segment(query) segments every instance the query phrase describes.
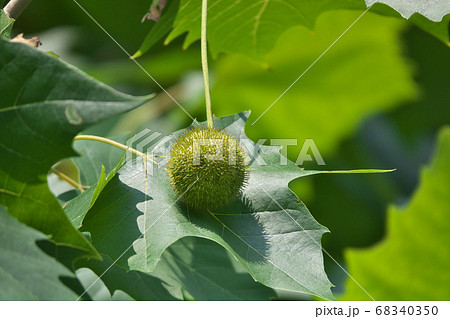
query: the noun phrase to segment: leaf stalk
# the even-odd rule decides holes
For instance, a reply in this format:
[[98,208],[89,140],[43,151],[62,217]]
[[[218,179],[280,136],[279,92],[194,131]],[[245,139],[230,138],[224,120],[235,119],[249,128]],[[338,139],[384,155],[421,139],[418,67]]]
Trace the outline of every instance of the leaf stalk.
[[[79,140],[88,140],[100,142],[110,145],[131,153],[137,156],[143,157],[144,159],[149,160],[156,164],[156,165],[160,166],[160,164],[156,161],[146,154],[135,149],[131,147],[115,141],[107,138],[93,135],[77,135],[74,139],[74,141]],[[155,157],[164,157],[166,156],[156,155],[152,155]]]
[[213,121],[213,117],[211,101],[210,87],[209,72],[208,67],[207,44],[207,12],[208,2],[207,0],[203,0],[202,4],[201,23],[201,59],[203,75],[205,95],[205,99],[207,120],[207,125],[209,129],[214,127]]
[[78,189],[82,192],[84,192],[87,187],[84,186],[78,183],[74,180],[65,174],[58,170],[54,168],[52,168],[49,170],[60,178],[65,181],[72,186]]

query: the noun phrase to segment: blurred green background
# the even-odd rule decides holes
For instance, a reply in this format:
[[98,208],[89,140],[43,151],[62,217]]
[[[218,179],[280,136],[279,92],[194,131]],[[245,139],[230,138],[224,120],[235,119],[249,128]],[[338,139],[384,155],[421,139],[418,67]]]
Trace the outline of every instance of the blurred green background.
[[[264,63],[252,61],[241,55],[221,54],[210,62],[213,109],[218,117],[246,110],[252,111],[246,134],[254,140],[277,138],[298,139],[298,145],[288,147],[290,160],[296,160],[305,139],[313,138],[326,164],[323,168],[310,161],[303,164],[307,168],[316,169],[397,168],[394,173],[375,175],[319,175],[292,182],[292,188],[318,221],[331,231],[323,237],[324,248],[340,265],[345,265],[344,252],[349,248],[364,248],[379,242],[386,234],[386,213],[388,205],[405,206],[418,185],[420,168],[429,162],[436,145],[436,136],[442,126],[450,123],[450,58],[448,45],[404,21],[368,13],[255,124],[251,125],[318,56],[349,26],[361,12],[333,11],[320,15],[314,32],[302,27],[292,28],[282,35]],[[51,51],[101,81],[121,91],[135,95],[157,92],[158,96],[149,103],[132,112],[110,120],[90,129],[90,133],[108,136],[126,131],[135,133],[147,127],[167,134],[190,124],[191,120],[80,8],[72,1],[39,0],[32,3],[15,24],[14,32],[30,37],[38,34],[43,45],[40,49]],[[182,49],[183,35],[166,46],[160,41],[146,54],[137,60],[159,83],[197,119],[205,120],[200,62],[199,42],[194,43],[186,50]],[[149,1],[135,1],[99,0],[80,2],[87,10],[129,54],[134,54],[150,29],[150,22],[140,23],[149,6]],[[335,286],[334,293],[343,293],[346,274],[325,254],[326,272]],[[284,299],[299,297],[285,294]]]

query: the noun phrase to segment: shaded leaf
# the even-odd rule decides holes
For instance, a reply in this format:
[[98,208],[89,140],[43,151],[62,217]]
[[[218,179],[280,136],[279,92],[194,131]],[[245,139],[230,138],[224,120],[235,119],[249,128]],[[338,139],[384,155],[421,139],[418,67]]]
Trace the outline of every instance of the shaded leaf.
[[49,189],[46,180],[47,173],[53,164],[63,158],[76,155],[71,146],[73,137],[81,130],[108,117],[134,108],[146,102],[150,97],[134,97],[120,93],[96,81],[80,71],[56,58],[22,44],[0,40],[0,149],[2,153],[0,157],[0,204],[7,206],[9,212],[22,222],[43,232],[50,235],[52,240],[58,243],[81,248],[94,255],[94,250],[87,240],[73,227]]
[[67,269],[38,248],[35,241],[48,239],[45,235],[20,223],[14,218],[7,213],[5,208],[0,206],[0,290],[0,300],[75,300],[78,296],[63,284],[61,280],[62,276],[73,278],[73,274]]
[[115,175],[117,171],[121,165],[120,161],[116,168],[107,175],[109,176],[105,176],[105,170],[103,166],[102,167],[101,174],[97,184],[92,186],[87,190],[67,203],[64,209],[65,212],[76,229],[80,228],[83,220],[85,216],[89,210],[94,204],[100,194],[103,190],[106,185]]
[[[64,209],[67,215],[77,229],[81,227],[82,222],[87,212],[91,208],[106,185],[115,175],[118,169],[122,166],[122,162],[125,154],[123,150],[113,147],[110,145],[93,141],[79,140],[74,143],[74,149],[82,155],[72,159],[80,172],[80,180],[83,185],[90,185],[89,189],[84,192],[70,201]],[[126,139],[126,135],[110,138],[120,143],[125,143]]]
[[[135,300],[122,291],[115,291],[112,296],[108,289],[101,280],[98,280],[99,277],[91,270],[88,268],[81,268],[76,270],[76,275],[80,282],[81,282],[82,288],[80,295],[83,294],[81,298],[85,298],[87,295],[91,300],[98,301],[131,301]],[[89,286],[89,293],[84,293],[84,292]]]
[[[450,175],[450,127],[445,127],[440,134],[436,152],[430,166],[423,170],[420,184],[407,206],[403,208],[391,206],[388,211],[386,238],[379,244],[369,249],[349,250],[346,255],[350,274],[377,300],[448,300],[450,296],[450,276],[447,270],[450,263],[450,256],[447,251],[450,244],[450,234],[448,230],[450,226],[449,214],[450,210],[450,190],[448,186]],[[341,299],[350,300],[363,300],[369,297],[352,281],[347,281],[347,291]]]
[[96,275],[100,277],[101,280],[106,286],[112,295],[119,290],[124,292],[136,300],[177,300],[168,290],[167,285],[159,279],[153,276],[137,271],[128,271],[116,265],[113,265],[113,261],[106,256],[102,256],[104,260],[100,261],[91,259],[92,260],[82,260],[76,263],[77,268],[86,267],[94,271]]
[[188,237],[180,240],[169,247],[163,254],[153,274],[174,286],[178,285],[188,292],[195,300],[268,300],[275,297],[275,292],[259,283],[255,282],[224,248],[219,246],[211,241],[193,237]]

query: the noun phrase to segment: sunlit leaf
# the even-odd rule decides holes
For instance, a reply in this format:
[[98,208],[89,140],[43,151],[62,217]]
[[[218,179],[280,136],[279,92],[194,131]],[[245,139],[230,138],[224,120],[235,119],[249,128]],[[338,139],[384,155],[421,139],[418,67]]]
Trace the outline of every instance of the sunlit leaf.
[[2,10],[0,8],[0,38],[9,39],[11,35],[11,31],[14,23],[14,19],[9,18],[7,14]]
[[364,0],[369,7],[375,3],[383,3],[388,5],[393,8],[400,13],[403,17],[407,19],[411,17],[415,13],[419,13],[427,18],[432,21],[437,22],[441,21],[444,16],[450,13],[450,2],[446,0],[441,0],[427,1],[425,4],[423,0]]
[[[209,4],[208,13],[208,39],[211,52],[215,55],[221,52],[238,53],[263,62],[267,53],[272,49],[279,38],[284,32],[295,26],[304,26],[310,29],[314,29],[316,19],[325,12],[342,9],[359,11],[358,15],[362,13],[367,7],[363,0],[319,0],[311,1],[307,0],[265,1],[233,1],[217,0]],[[200,38],[200,32],[201,0],[175,0],[160,21],[153,26],[139,49],[134,56],[138,57],[144,53],[163,36],[168,33],[165,44],[187,32],[184,42],[185,48]],[[413,17],[412,22],[448,43],[448,20],[439,22]],[[448,2],[441,0],[447,3],[434,6],[423,6],[433,8],[428,16],[432,18],[448,13]],[[382,15],[401,17],[396,11],[383,5],[376,5],[369,9]],[[366,0],[369,6],[376,1]],[[401,8],[414,7],[409,3]],[[399,10],[403,14],[405,10]],[[391,0],[398,3],[399,1]]]
[[[338,36],[341,31],[359,15],[354,12],[332,12],[324,14],[318,19],[314,34],[301,27],[294,28],[282,35],[276,46],[268,56],[269,70],[238,55],[225,56],[214,63],[216,82],[212,90],[213,107],[216,114],[222,116],[248,109],[253,110],[247,128],[247,134],[254,140],[265,139],[265,143],[282,144],[285,139],[290,160],[296,161],[301,152],[305,139],[312,139],[323,157],[325,164],[328,162],[326,156],[337,149],[341,141],[352,134],[364,120],[376,113],[388,111],[418,98],[418,89],[412,78],[413,68],[402,56],[401,33],[405,24],[394,19],[381,18],[369,13],[356,26],[309,69],[311,65]],[[316,164],[316,162],[307,161],[299,165]],[[377,32],[373,32],[373,25],[377,25]],[[308,70],[295,84],[292,84],[307,70]]]
[[[350,274],[376,300],[448,300],[450,296],[450,276],[447,270],[450,263],[450,256],[447,251],[450,244],[450,234],[448,230],[450,226],[449,214],[450,210],[450,191],[448,184],[450,177],[450,127],[445,127],[440,134],[436,152],[431,164],[422,171],[421,182],[411,199],[404,207],[391,206],[388,211],[387,228],[386,238],[380,243],[372,248],[348,251],[346,255]],[[347,292],[343,295],[342,300],[371,300],[354,281],[347,280]]]
[[[279,148],[263,146],[260,150],[255,143],[247,140],[247,150],[250,154],[258,157],[251,166],[250,179],[241,199],[216,212],[196,211],[177,202],[177,196],[169,186],[166,170],[156,167],[146,179],[144,167],[139,160],[127,164],[119,170],[118,176],[110,182],[84,220],[82,229],[91,233],[94,245],[122,265],[131,269],[150,272],[154,269],[166,248],[181,238],[189,236],[203,237],[215,241],[231,252],[254,279],[270,287],[309,293],[329,299],[333,298],[329,290],[331,285],[324,272],[320,241],[322,236],[327,230],[316,222],[305,207],[288,188],[288,184],[293,178],[319,173],[301,170],[290,161],[285,166],[280,163]],[[217,119],[215,125],[226,130],[241,140],[246,139],[243,126],[249,114],[242,113],[231,116]],[[166,140],[159,151],[166,152],[180,131]],[[259,165],[261,160],[268,165]],[[132,244],[136,254],[131,250]]]

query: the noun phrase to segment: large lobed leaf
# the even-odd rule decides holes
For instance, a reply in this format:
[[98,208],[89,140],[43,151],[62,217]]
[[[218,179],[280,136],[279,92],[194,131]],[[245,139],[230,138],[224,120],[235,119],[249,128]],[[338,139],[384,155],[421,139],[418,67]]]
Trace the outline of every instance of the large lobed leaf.
[[[181,299],[188,295],[196,300],[209,300],[213,298],[219,300],[267,300],[276,294],[272,290],[254,281],[230,256],[224,249],[209,241],[190,237],[180,240],[163,253],[162,257],[155,271],[150,274],[137,271],[128,271],[116,265],[107,256],[103,256],[103,261],[89,260],[78,261],[76,267],[88,267],[96,273],[108,288],[112,295],[117,290],[123,291],[136,300],[170,300],[175,298],[167,294],[166,286],[176,298]],[[74,142],[74,148],[83,155],[73,159],[80,172],[80,179],[83,185],[92,185],[90,189],[86,191],[68,203],[65,210],[75,227],[79,228],[85,215],[113,176],[123,160],[123,151],[105,144],[82,140]],[[126,143],[126,136],[112,137],[116,142]]]
[[87,240],[73,227],[49,189],[46,180],[47,173],[53,164],[63,158],[76,155],[71,146],[74,136],[83,129],[108,117],[134,108],[146,102],[150,97],[134,97],[120,93],[89,77],[85,74],[55,57],[22,44],[13,43],[0,39],[0,203],[8,208],[9,213],[17,218],[22,222],[51,236],[52,240],[58,243],[81,248],[92,254],[96,254]]
[[0,300],[75,300],[78,296],[61,282],[61,277],[74,277],[71,272],[51,257],[47,255],[37,246],[36,242],[40,240],[45,240],[48,238],[43,234],[18,222],[16,219],[9,215],[4,207],[0,206]]
[[[301,25],[313,30],[317,16],[327,11],[341,9],[354,10],[366,10],[366,3],[362,0],[295,0],[273,1],[269,0],[261,1],[242,0],[238,1],[215,0],[209,2],[208,15],[208,37],[210,49],[214,56],[221,52],[239,53],[257,60],[264,60],[265,55],[271,50],[282,33],[292,27]],[[165,43],[169,42],[182,34],[187,33],[184,43],[184,48],[200,38],[200,32],[201,0],[173,0],[164,10],[161,20],[152,27],[148,35],[134,56],[138,57],[148,50],[151,46],[168,33]],[[448,44],[448,19],[438,22],[433,22],[420,16],[413,16],[411,21]],[[402,17],[395,11],[383,5],[376,4],[371,10],[383,15]],[[441,17],[438,21],[449,12],[445,5],[433,7],[431,18]],[[365,0],[368,5],[373,5],[374,1]],[[393,4],[394,9],[399,7]],[[404,15],[404,10],[399,11]]]
[[[246,141],[247,152],[257,158],[252,161],[249,181],[241,198],[218,212],[197,211],[182,205],[169,185],[166,171],[155,166],[153,170],[140,165],[140,161],[128,163],[118,171],[118,177],[112,179],[85,218],[81,229],[91,233],[93,243],[97,249],[108,255],[119,264],[130,269],[151,273],[159,262],[164,251],[172,244],[182,238],[190,236],[206,238],[214,241],[226,248],[256,280],[270,287],[313,294],[327,299],[333,299],[330,289],[331,285],[327,278],[323,268],[323,260],[320,243],[322,235],[328,230],[316,222],[305,207],[289,189],[288,183],[295,178],[320,172],[303,171],[288,160],[286,166],[280,164],[281,156],[277,147],[258,146],[246,138],[244,131],[244,125],[249,113],[242,113],[215,120],[215,126],[229,132],[242,141]],[[167,153],[172,143],[182,131],[178,131],[158,146],[158,152]],[[262,160],[268,165],[260,165]],[[134,252],[130,249],[133,244]]]
[[[450,276],[448,270],[450,259],[448,248],[450,244],[450,221],[449,217],[450,209],[450,189],[448,185],[450,178],[450,127],[446,127],[441,131],[436,151],[431,164],[423,171],[420,184],[407,206],[403,208],[393,206],[389,208],[387,222],[387,235],[383,241],[374,247],[362,250],[349,250],[346,255],[350,274],[369,292],[374,299],[379,300],[448,300],[450,296]],[[353,281],[347,281],[347,293],[341,298],[345,300],[363,300],[368,298]]]
[[[253,139],[296,139],[297,145],[290,145],[287,150],[294,161],[300,153],[305,139],[312,138],[324,158],[337,149],[342,141],[353,133],[363,120],[376,113],[389,111],[418,97],[418,88],[412,77],[414,67],[402,57],[401,35],[405,24],[394,19],[384,18],[368,13],[355,29],[338,43],[297,82],[286,93],[282,94],[311,64],[339,34],[339,29],[343,29],[357,17],[357,12],[330,12],[324,14],[318,19],[314,34],[301,27],[296,27],[284,33],[275,47],[268,56],[267,61],[270,71],[237,55],[222,56],[215,64],[216,83],[211,91],[215,113],[220,116],[240,111],[244,108],[250,108],[252,112],[249,122],[255,125],[248,125],[247,134]],[[378,30],[373,32],[374,24]]]

